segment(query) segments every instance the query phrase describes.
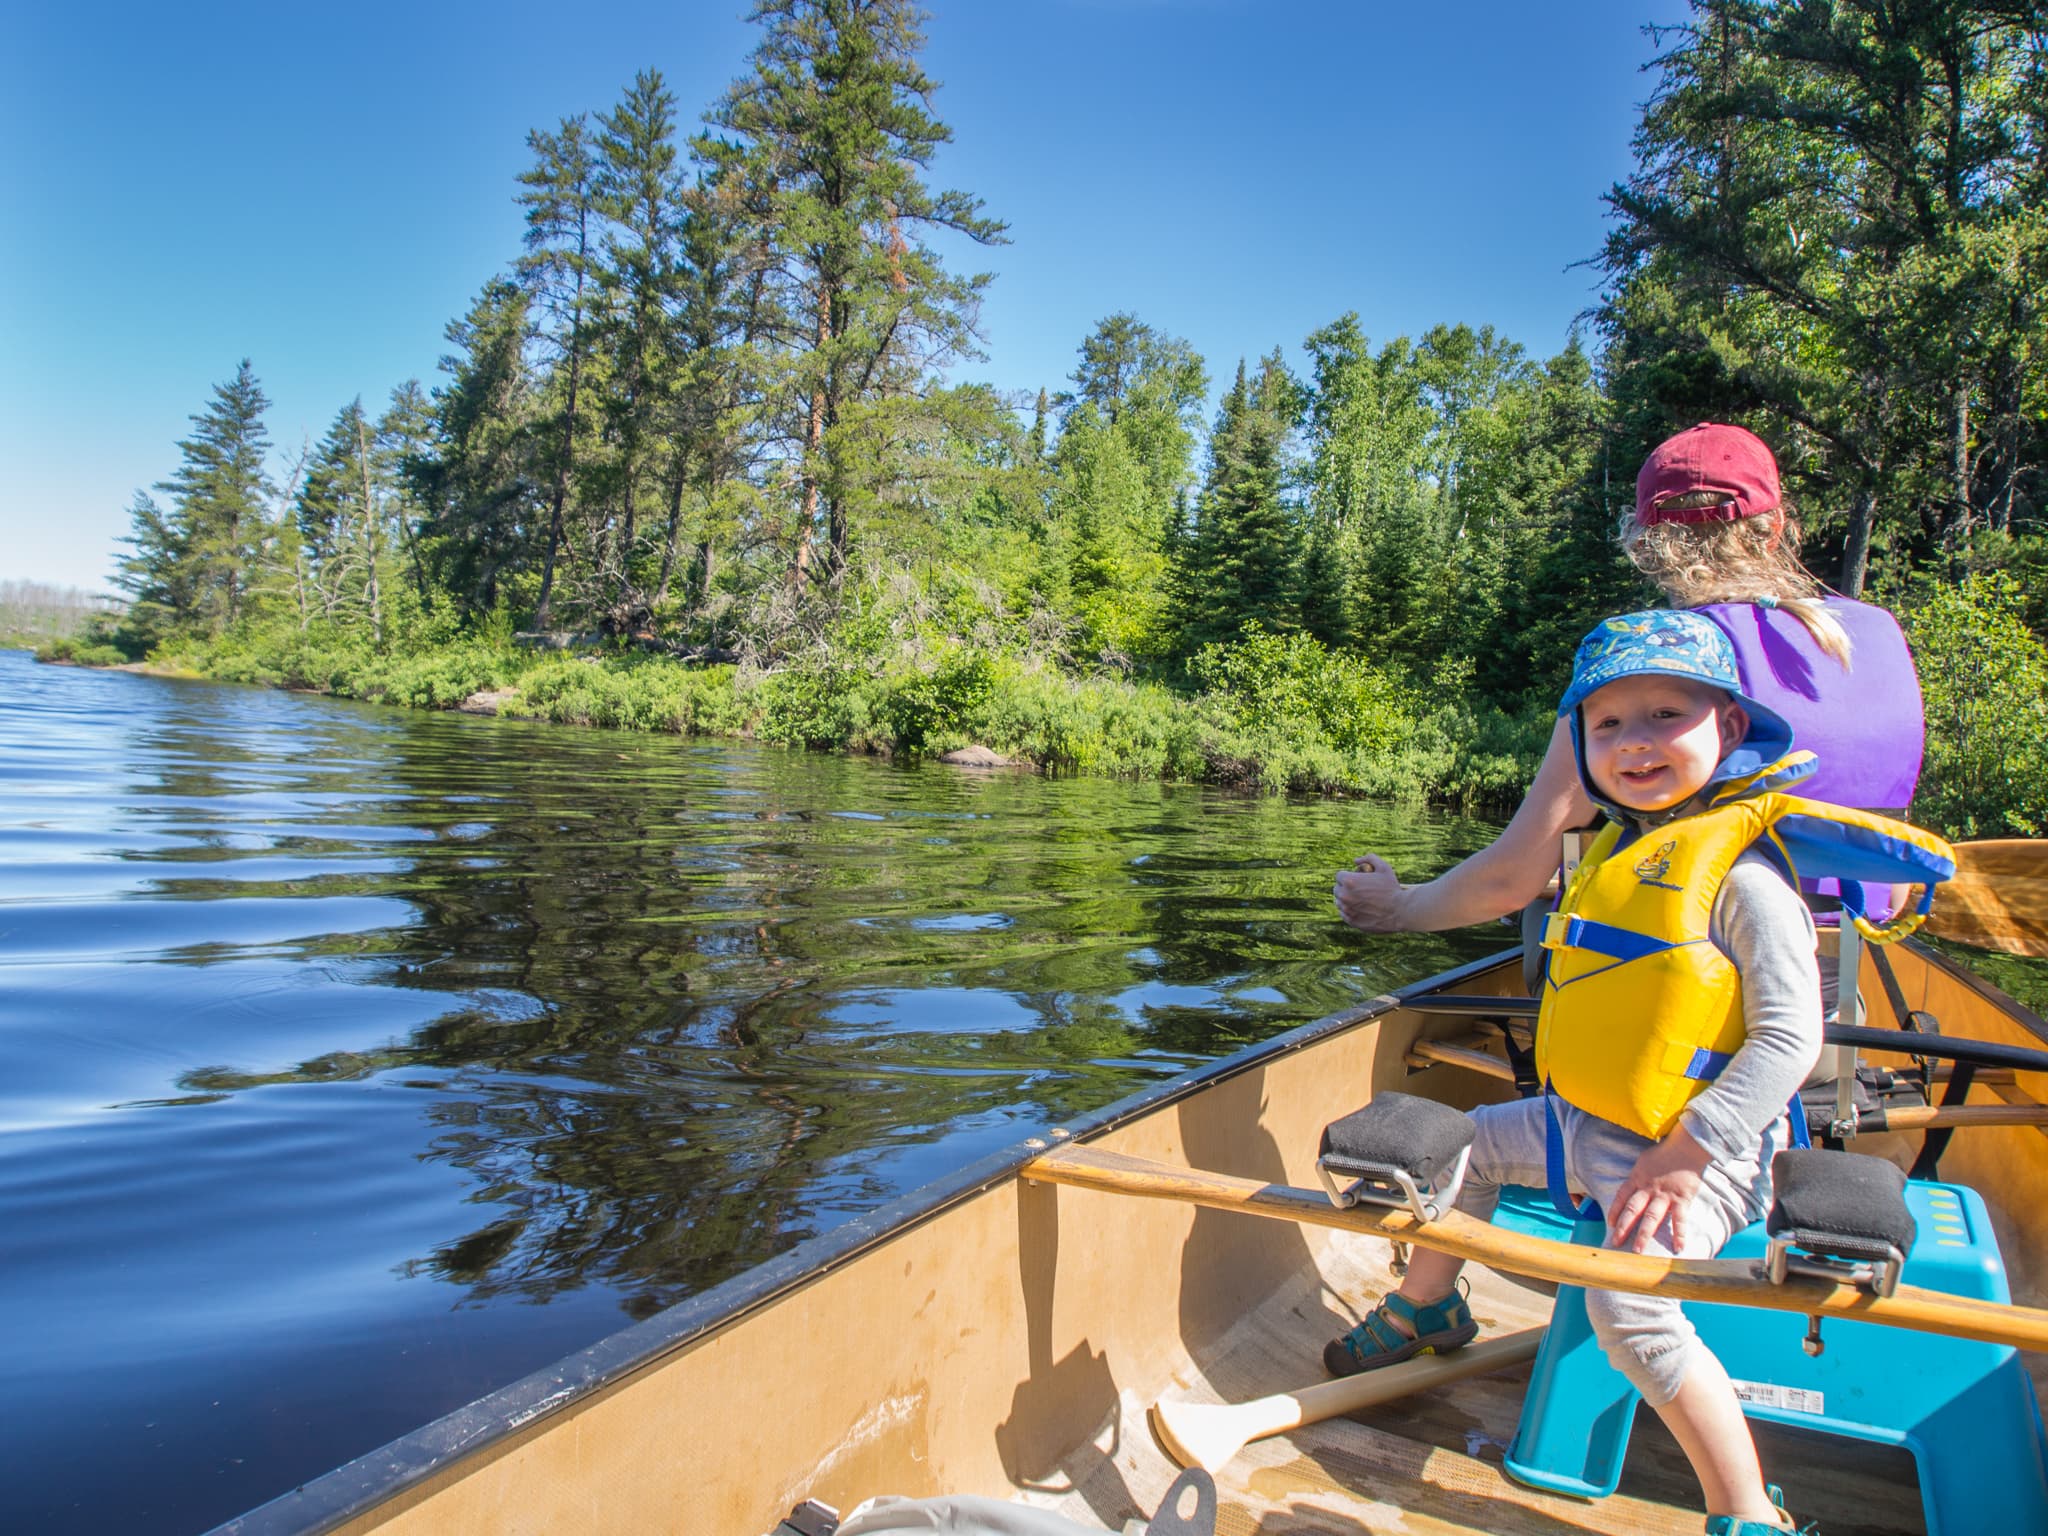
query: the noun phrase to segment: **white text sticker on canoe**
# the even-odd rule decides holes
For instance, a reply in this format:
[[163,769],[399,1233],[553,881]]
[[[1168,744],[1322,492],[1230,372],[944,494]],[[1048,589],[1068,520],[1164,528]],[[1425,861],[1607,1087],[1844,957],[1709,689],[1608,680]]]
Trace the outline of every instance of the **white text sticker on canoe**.
[[1819,1391],[1779,1385],[1772,1383],[1733,1380],[1732,1384],[1739,1399],[1744,1402],[1774,1409],[1805,1414],[1824,1415],[1824,1394]]

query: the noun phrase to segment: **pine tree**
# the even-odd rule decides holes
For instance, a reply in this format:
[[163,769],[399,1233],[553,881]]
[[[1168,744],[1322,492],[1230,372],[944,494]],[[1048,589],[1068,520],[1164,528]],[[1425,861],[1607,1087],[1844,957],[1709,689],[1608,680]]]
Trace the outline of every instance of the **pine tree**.
[[194,434],[179,444],[181,463],[170,479],[156,487],[171,498],[172,543],[183,571],[183,609],[174,612],[177,627],[216,636],[243,619],[270,530],[269,502],[275,491],[264,464],[269,445],[262,416],[269,403],[255,377],[250,362],[244,358],[233,380],[216,387],[209,408],[193,418]]
[[123,540],[132,552],[121,557],[114,585],[129,595],[129,606],[121,626],[128,646],[144,652],[179,630],[191,626],[197,612],[194,565],[188,560],[184,535],[176,519],[169,514],[146,492],[137,490],[129,508],[131,531]]
[[671,411],[679,381],[681,338],[674,316],[681,279],[681,251],[687,216],[674,133],[674,99],[657,71],[642,71],[616,108],[601,120],[595,174],[597,197],[609,225],[598,275],[604,298],[604,339],[608,354],[607,385],[600,395],[617,461],[607,487],[616,512],[601,526],[597,556],[609,597],[604,622],[617,633],[638,630],[647,618],[639,571],[642,504],[659,505],[664,471],[674,475]]
[[1222,405],[1210,445],[1210,465],[1187,539],[1179,550],[1172,582],[1179,651],[1186,656],[1208,643],[1233,639],[1250,623],[1279,634],[1294,630],[1299,527],[1285,499],[1285,444],[1300,412],[1298,393],[1277,352],[1263,361],[1257,382],[1249,381],[1243,363]]
[[391,498],[391,519],[420,609],[429,609],[434,601],[419,543],[427,512],[419,493],[420,473],[431,455],[433,426],[432,405],[416,380],[408,379],[393,390],[388,408],[377,424],[375,440],[377,459]]
[[416,482],[427,511],[426,552],[440,582],[466,613],[487,613],[512,594],[508,589],[536,565],[539,488],[533,472],[531,389],[524,358],[528,306],[524,292],[501,277],[488,282],[466,316],[448,326],[447,337],[458,350],[441,361],[451,381],[434,391],[435,451],[421,466]]
[[887,421],[859,422],[914,393],[930,368],[971,352],[976,302],[988,276],[954,277],[916,236],[921,230],[946,230],[985,244],[1001,239],[1002,228],[963,192],[931,192],[920,174],[951,133],[928,109],[935,88],[916,61],[924,40],[913,0],[757,0],[751,17],[765,28],[751,74],[734,85],[712,115],[754,191],[743,200],[761,243],[779,256],[771,269],[779,308],[791,322],[782,427],[796,460],[798,503],[790,570],[799,588],[807,581],[815,533],[822,518],[827,578],[836,586],[848,565],[855,503],[894,472]]
[[550,628],[556,571],[566,535],[566,508],[573,480],[584,377],[593,340],[593,274],[598,222],[596,168],[582,115],[562,119],[558,133],[531,132],[527,140],[536,162],[518,178],[525,189],[518,198],[526,210],[526,253],[517,267],[521,279],[547,322],[542,332],[555,351],[555,366],[561,374],[560,402],[543,471],[549,478],[549,522],[534,620],[537,630]]
[[[1903,6],[1872,0],[1797,5],[1746,0],[1697,0],[1638,133],[1636,172],[1609,197],[1620,219],[1603,258],[1615,286],[1606,312],[1618,387],[1643,396],[1656,381],[1674,385],[1661,426],[1748,415],[1777,446],[1792,489],[1822,492],[1808,512],[1843,504],[1839,587],[1860,593],[1883,515],[1908,541],[1951,546],[1988,505],[2037,472],[2042,436],[2016,422],[2027,410],[2016,361],[2048,341],[2037,293],[2048,258],[2048,223],[2040,215],[2039,15],[1990,0]],[[1988,486],[1973,471],[1980,458],[1999,466]],[[1644,386],[1619,382],[1631,366],[1649,371]]]

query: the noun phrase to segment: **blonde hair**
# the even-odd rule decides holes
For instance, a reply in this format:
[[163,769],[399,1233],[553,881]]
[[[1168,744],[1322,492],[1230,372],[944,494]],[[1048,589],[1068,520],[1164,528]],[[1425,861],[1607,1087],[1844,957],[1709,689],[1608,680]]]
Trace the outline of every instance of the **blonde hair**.
[[[1804,625],[1819,648],[1847,670],[1851,664],[1851,642],[1844,628],[1820,601],[1825,589],[1798,559],[1800,527],[1785,508],[1743,518],[1692,523],[1665,522],[1644,526],[1631,516],[1621,530],[1622,547],[1634,565],[1661,589],[1674,607],[1693,608],[1716,603],[1758,602],[1788,611]],[[1669,498],[1659,506],[1681,508],[1716,505],[1728,499],[1724,492],[1704,491]]]

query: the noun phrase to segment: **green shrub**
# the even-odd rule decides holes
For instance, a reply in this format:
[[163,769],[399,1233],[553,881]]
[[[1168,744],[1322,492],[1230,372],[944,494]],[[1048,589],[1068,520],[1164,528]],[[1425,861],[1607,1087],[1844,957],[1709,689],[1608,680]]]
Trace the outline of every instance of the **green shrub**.
[[67,662],[90,667],[108,667],[122,665],[130,659],[116,646],[103,640],[97,640],[88,635],[62,636],[47,641],[35,648],[36,660],[44,662]]
[[962,645],[949,648],[930,669],[913,671],[893,680],[884,697],[882,713],[894,751],[913,754],[928,750],[934,738],[961,733],[980,716],[995,688],[995,668],[990,656]]
[[2048,652],[2022,619],[2024,595],[2009,575],[1988,573],[1970,576],[1957,586],[1932,585],[1905,618],[1924,692],[1928,733],[1922,777],[1913,807],[1915,820],[1959,837],[2039,836],[2048,824]]
[[413,707],[454,708],[475,694],[505,686],[514,668],[507,651],[481,642],[457,642],[450,647],[392,661],[381,673],[376,683],[382,698]]
[[759,732],[762,739],[780,744],[821,749],[849,746],[871,733],[876,718],[871,695],[874,685],[851,668],[832,664],[810,664],[768,674],[754,687],[752,698],[760,717]]
[[534,665],[517,679],[516,712],[559,723],[680,734],[738,734],[748,719],[734,692],[733,667],[696,668],[660,658],[585,655],[553,657]]
[[1414,727],[1402,688],[1360,656],[1333,651],[1308,634],[1274,635],[1252,625],[1236,642],[1206,645],[1189,663],[1189,674],[1244,730],[1278,726],[1300,740],[1319,738],[1341,752],[1379,752],[1409,737]]

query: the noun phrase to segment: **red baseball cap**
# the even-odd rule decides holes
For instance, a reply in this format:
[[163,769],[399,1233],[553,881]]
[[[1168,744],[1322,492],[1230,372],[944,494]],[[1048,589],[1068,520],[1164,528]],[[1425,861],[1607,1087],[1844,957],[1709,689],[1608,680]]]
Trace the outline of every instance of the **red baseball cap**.
[[[1667,439],[1648,456],[1638,475],[1635,518],[1643,527],[1662,522],[1688,523],[1735,520],[1775,509],[1781,501],[1777,464],[1767,444],[1746,429],[1729,424],[1703,423]],[[1670,508],[1662,504],[1676,497],[1703,491],[1723,493],[1725,501],[1704,507]]]

